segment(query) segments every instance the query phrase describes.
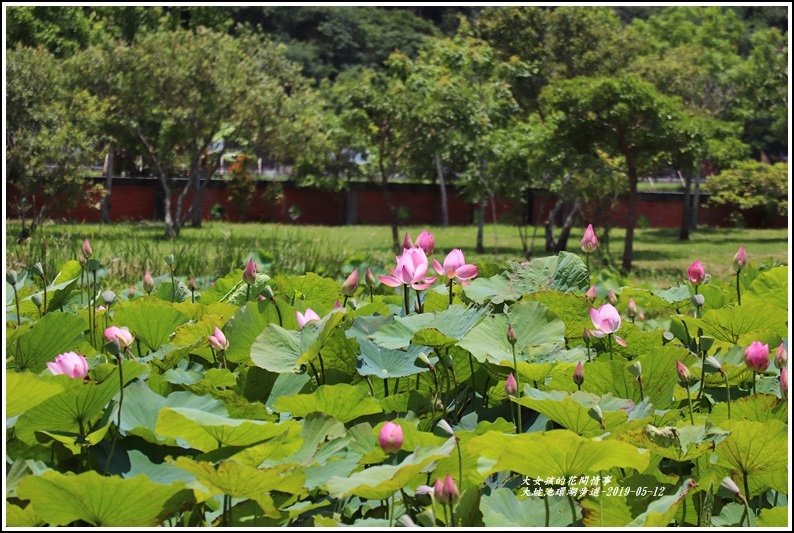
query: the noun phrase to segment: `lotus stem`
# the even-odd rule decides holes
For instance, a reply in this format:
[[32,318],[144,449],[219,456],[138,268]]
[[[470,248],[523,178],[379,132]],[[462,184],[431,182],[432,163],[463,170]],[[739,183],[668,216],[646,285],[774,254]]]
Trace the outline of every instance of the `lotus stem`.
[[453,303],[453,281],[451,278],[448,283],[449,291],[449,305],[450,307]]
[[727,414],[729,421],[731,418],[731,405],[730,392],[729,383],[727,375],[723,370],[722,372],[726,386],[727,406]]
[[14,297],[16,309],[16,315],[17,323],[18,327],[21,327],[21,320],[19,302],[18,292],[16,287],[16,283],[12,286],[14,293]]
[[745,508],[745,512],[747,516],[747,526],[750,527],[750,493],[749,488],[748,475],[746,471],[742,471],[743,478],[744,498]]
[[459,437],[456,434],[455,438],[458,458],[459,476],[459,481],[458,483],[462,490],[463,484],[463,463]]
[[418,289],[415,289],[415,292],[417,300],[417,305],[420,313],[423,313],[423,304],[422,302],[420,293]]
[[550,523],[550,512],[548,499],[548,495],[546,493],[543,498],[544,502],[545,512],[545,518],[544,527],[548,528]]
[[688,404],[689,408],[689,412],[691,424],[694,425],[693,411],[692,406],[691,394],[690,393],[688,385],[685,389],[687,393]]
[[738,270],[736,274],[736,287],[737,299],[738,305],[741,305],[741,301],[740,280],[740,272],[742,271]]
[[[511,344],[513,360],[514,364],[514,369],[516,381],[516,390],[517,398],[520,398],[521,394],[521,390],[519,378],[519,374],[517,370],[517,361],[516,357],[515,344]],[[521,408],[520,404],[516,403],[516,416],[517,422],[516,429],[517,433],[523,433],[522,426]]]
[[410,311],[409,308],[409,289],[408,285],[403,285],[404,289],[404,306],[405,316],[408,316]]
[[346,305],[348,300],[348,296],[346,295],[343,296],[343,301],[342,308],[346,308]]
[[752,390],[752,391],[755,396],[756,392],[756,384],[757,372],[754,371],[753,373]]
[[640,400],[641,402],[644,401],[644,394],[642,377],[640,376],[638,376],[638,380],[639,390],[641,398]]

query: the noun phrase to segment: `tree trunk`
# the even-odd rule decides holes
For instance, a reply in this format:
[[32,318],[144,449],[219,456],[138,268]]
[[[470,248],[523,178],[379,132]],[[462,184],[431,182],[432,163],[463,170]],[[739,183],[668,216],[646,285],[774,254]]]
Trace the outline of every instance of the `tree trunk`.
[[383,189],[385,201],[390,212],[391,234],[392,234],[393,248],[396,254],[400,252],[401,243],[399,237],[397,210],[392,201],[390,192],[388,188],[388,176],[383,159],[385,150],[383,145],[385,141],[382,137],[380,141],[378,162],[381,175],[381,182]]
[[571,209],[567,215],[561,228],[561,232],[554,251],[559,252],[565,250],[567,247],[567,243],[575,220],[575,216],[581,208],[582,202],[580,199],[576,199]]
[[549,212],[544,225],[545,227],[545,252],[555,252],[554,226],[555,220],[564,203],[562,199],[558,198],[553,208]]
[[434,154],[435,163],[439,184],[441,196],[441,203],[442,225],[444,227],[448,227],[449,223],[448,202],[446,186],[442,165],[440,154],[437,150]]
[[498,253],[497,228],[496,229],[497,219],[497,209],[496,205],[495,196],[492,192],[489,191],[490,200],[492,215],[492,221],[494,242],[493,253],[496,254]]
[[627,207],[626,234],[622,263],[623,269],[627,272],[631,270],[633,257],[633,249],[634,231],[636,219],[636,207],[637,185],[638,180],[636,162],[633,153],[626,154],[627,174],[629,181],[629,195]]
[[680,170],[676,169],[677,176],[684,181],[684,187],[683,214],[679,234],[679,240],[689,240],[692,206],[691,202],[692,200],[691,192],[692,184],[691,173],[683,177]]
[[101,223],[109,223],[110,221],[109,211],[114,168],[114,153],[113,146],[109,145],[105,160],[105,175],[106,179],[105,186],[105,192],[102,199],[101,208]]
[[200,228],[202,224],[202,208],[203,186],[201,176],[202,171],[200,169],[194,187],[194,192],[191,211],[191,226],[195,228]]
[[165,237],[170,239],[175,237],[178,235],[178,231],[175,227],[171,207],[171,190],[167,176],[161,174],[161,182],[164,193],[163,201],[164,213]]
[[[694,192],[692,201],[690,225],[690,229],[693,231],[697,230],[698,224],[698,215],[700,199],[700,179],[696,179],[694,185]],[[701,171],[700,176],[701,180],[704,176],[706,172]]]
[[483,241],[484,228],[485,208],[486,207],[485,196],[481,194],[479,204],[477,223],[476,246],[476,252],[482,255],[485,251]]

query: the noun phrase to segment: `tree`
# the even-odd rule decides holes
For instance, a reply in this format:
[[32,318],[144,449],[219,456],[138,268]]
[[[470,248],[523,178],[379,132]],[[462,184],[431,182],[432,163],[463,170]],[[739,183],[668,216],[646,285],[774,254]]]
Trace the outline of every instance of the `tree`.
[[785,216],[788,211],[788,165],[784,163],[768,164],[751,160],[747,160],[708,178],[705,189],[713,193],[708,202],[720,205],[729,205],[739,210],[747,212],[755,211],[764,217],[772,215]]
[[9,48],[17,44],[34,48],[42,46],[57,57],[67,57],[88,46],[102,40],[103,27],[88,9],[80,7],[48,6],[15,6],[7,8],[6,35]]
[[669,161],[669,154],[679,146],[687,115],[679,100],[661,94],[651,84],[631,76],[613,77],[577,78],[554,83],[545,88],[541,96],[541,105],[544,112],[553,122],[553,137],[558,146],[567,145],[580,154],[594,154],[601,150],[610,159],[621,158],[621,164],[628,181],[626,236],[622,264],[625,270],[630,270],[632,265],[634,228],[636,221],[636,205],[637,185],[640,174],[660,165],[660,161]]
[[[22,222],[22,238],[33,232],[44,217],[53,200],[57,200],[60,207],[69,207],[81,199],[88,199],[97,191],[93,188],[85,190],[85,166],[94,160],[96,153],[95,141],[104,104],[85,91],[69,86],[61,62],[43,48],[29,48],[21,46],[7,52],[6,88],[7,146],[6,158],[9,182],[16,190],[19,200],[17,210]],[[25,220],[29,213],[31,218],[30,230],[26,229]]]

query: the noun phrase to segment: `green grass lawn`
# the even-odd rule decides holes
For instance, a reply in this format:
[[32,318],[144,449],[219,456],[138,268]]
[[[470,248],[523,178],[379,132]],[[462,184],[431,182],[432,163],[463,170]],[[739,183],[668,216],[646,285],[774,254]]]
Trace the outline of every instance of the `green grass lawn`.
[[[300,273],[312,271],[331,276],[341,276],[350,269],[350,265],[362,262],[379,270],[393,265],[389,228],[385,226],[354,226],[338,227],[261,224],[206,223],[202,229],[184,228],[179,240],[169,241],[162,238],[162,225],[153,222],[116,224],[105,226],[98,224],[45,224],[28,242],[16,244],[19,225],[11,221],[6,227],[8,268],[19,269],[41,260],[51,273],[62,261],[78,257],[82,238],[89,238],[95,254],[123,284],[139,281],[144,269],[149,267],[155,276],[167,272],[162,256],[175,253],[177,275],[216,276],[242,266],[249,253],[253,250],[278,273]],[[789,246],[786,229],[719,229],[705,228],[693,233],[691,241],[678,241],[676,229],[641,229],[636,232],[634,270],[623,281],[641,286],[666,287],[683,278],[691,261],[699,259],[710,274],[721,276],[732,275],[732,257],[742,243],[747,247],[748,260],[756,264],[768,261],[787,263]],[[475,254],[476,227],[427,228],[436,236],[437,257],[455,247],[461,248],[468,262],[498,264],[510,259],[521,259],[521,244],[516,227],[503,225],[485,227],[486,254]],[[623,246],[624,230],[616,229],[610,232],[610,254],[597,256],[593,264],[605,259],[613,265],[619,265]],[[548,255],[543,249],[543,228],[538,228],[532,251],[533,257]],[[583,229],[576,228],[569,242],[568,251],[581,253],[578,246]],[[400,228],[401,235],[408,230],[414,238],[423,227],[407,226]]]

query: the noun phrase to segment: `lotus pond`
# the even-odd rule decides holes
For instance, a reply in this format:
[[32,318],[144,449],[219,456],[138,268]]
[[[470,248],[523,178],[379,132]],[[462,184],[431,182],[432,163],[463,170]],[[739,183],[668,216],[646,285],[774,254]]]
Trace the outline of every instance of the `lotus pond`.
[[81,260],[65,261],[52,275],[38,265],[6,275],[6,518],[8,526],[538,526],[786,526],[788,514],[788,266],[754,266],[736,254],[737,276],[709,277],[709,265],[691,265],[688,278],[659,291],[627,287],[608,292],[588,269],[587,257],[565,252],[522,263],[509,261],[498,275],[484,276],[457,251],[433,250],[432,236],[423,235],[406,245],[393,269],[381,276],[356,271],[344,282],[312,274],[270,277],[253,261],[210,283],[172,276],[174,257],[164,258],[165,273],[115,294],[102,259],[84,247]]

